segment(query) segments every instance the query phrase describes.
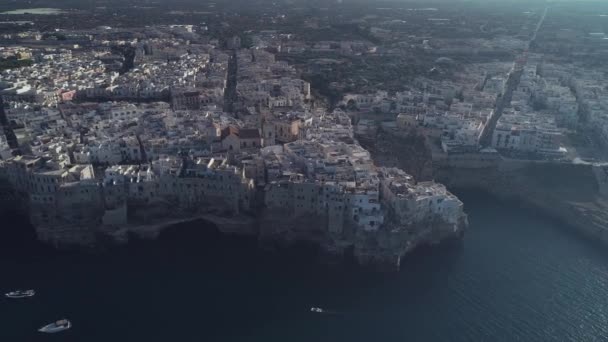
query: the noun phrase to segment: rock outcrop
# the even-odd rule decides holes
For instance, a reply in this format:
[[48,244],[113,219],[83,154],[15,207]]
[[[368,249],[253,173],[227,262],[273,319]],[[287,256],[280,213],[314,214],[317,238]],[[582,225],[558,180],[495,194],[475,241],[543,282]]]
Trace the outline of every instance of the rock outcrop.
[[415,225],[401,225],[389,222],[378,231],[368,232],[347,224],[341,233],[332,233],[327,226],[329,221],[328,217],[306,215],[294,217],[284,211],[272,210],[265,210],[259,219],[260,230],[258,238],[262,246],[279,246],[283,247],[303,241],[319,247],[320,251],[326,259],[331,260],[353,257],[358,264],[384,270],[394,271],[399,269],[401,258],[420,246],[438,244],[445,241],[461,239],[468,225],[468,218],[463,212],[456,223],[446,222],[436,216]]

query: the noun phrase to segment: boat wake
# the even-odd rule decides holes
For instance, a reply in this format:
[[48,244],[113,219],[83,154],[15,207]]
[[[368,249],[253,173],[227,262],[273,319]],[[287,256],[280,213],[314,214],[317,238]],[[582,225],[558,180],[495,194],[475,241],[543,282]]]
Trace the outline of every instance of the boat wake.
[[331,315],[343,315],[346,313],[337,311],[323,309],[319,307],[311,307],[310,310],[310,312],[318,314]]

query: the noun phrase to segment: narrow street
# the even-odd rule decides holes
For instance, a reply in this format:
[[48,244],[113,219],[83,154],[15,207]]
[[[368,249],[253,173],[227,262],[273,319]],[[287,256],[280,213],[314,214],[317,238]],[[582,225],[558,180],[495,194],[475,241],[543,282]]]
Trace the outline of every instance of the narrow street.
[[491,145],[492,136],[497,123],[505,108],[509,106],[511,102],[513,92],[519,85],[524,68],[527,62],[527,57],[529,49],[532,43],[536,38],[539,31],[546,17],[549,8],[546,7],[533,33],[531,38],[526,45],[526,48],[521,56],[518,57],[508,75],[505,90],[497,99],[495,108],[491,115],[480,136],[479,142],[483,147]]
[[4,105],[2,96],[0,96],[0,125],[2,128],[6,138],[8,144],[11,149],[15,149],[19,148],[17,138],[9,121],[7,117],[4,109]]
[[234,51],[229,61],[228,68],[227,83],[226,88],[224,94],[224,104],[223,111],[231,113],[234,111],[234,104],[236,100],[237,95],[236,90],[237,81],[236,77],[237,71],[237,66],[236,51]]

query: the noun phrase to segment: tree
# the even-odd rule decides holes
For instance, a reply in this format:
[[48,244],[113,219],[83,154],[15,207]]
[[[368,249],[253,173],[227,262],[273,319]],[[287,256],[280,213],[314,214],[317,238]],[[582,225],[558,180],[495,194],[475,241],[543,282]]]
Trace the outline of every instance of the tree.
[[354,111],[358,110],[358,108],[355,100],[353,99],[349,99],[347,103],[346,108],[350,111]]
[[395,111],[397,110],[397,105],[395,101],[391,101],[390,106],[390,111],[394,112]]

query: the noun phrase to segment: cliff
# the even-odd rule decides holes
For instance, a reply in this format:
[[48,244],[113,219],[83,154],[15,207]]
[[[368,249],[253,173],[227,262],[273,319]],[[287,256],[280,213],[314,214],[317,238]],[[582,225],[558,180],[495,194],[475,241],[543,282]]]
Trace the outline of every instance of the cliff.
[[372,232],[359,229],[353,224],[346,223],[341,232],[333,232],[328,228],[329,221],[328,217],[310,215],[293,216],[284,211],[268,209],[264,211],[259,218],[259,225],[260,229],[258,238],[262,246],[269,247],[284,247],[299,242],[306,242],[318,247],[325,260],[341,260],[345,258],[353,258],[358,264],[383,270],[394,271],[399,270],[401,259],[421,245],[431,245],[462,238],[468,225],[467,215],[462,213],[456,223],[447,222],[436,216],[414,225],[403,225],[389,221],[380,229]]
[[608,243],[608,179],[607,175],[608,169],[605,165],[600,165],[531,161],[523,161],[501,159],[494,163],[453,163],[447,162],[435,163],[434,177],[453,189],[480,189],[498,198],[518,201],[523,205],[533,208],[562,222],[593,239]]
[[[433,182],[416,182],[415,178],[399,168],[378,166],[372,162],[369,152],[355,140],[349,116],[340,110],[330,114],[318,113],[306,123],[306,137],[268,149],[245,160],[217,157],[163,157],[148,164],[116,165],[101,169],[97,177],[93,165],[76,165],[62,166],[49,159],[35,156],[19,156],[0,163],[9,181],[29,204],[30,219],[40,240],[57,245],[96,246],[105,241],[126,242],[131,235],[154,239],[167,226],[200,219],[213,222],[221,232],[258,236],[262,245],[274,244],[287,245],[302,241],[312,242],[327,254],[342,257],[350,253],[359,263],[390,269],[398,269],[402,257],[421,244],[434,244],[443,240],[461,236],[467,224],[462,202],[441,184]],[[421,149],[426,143],[416,138],[415,150]]]
[[[358,264],[383,270],[394,271],[399,270],[401,258],[420,246],[437,244],[444,241],[461,239],[468,224],[466,215],[462,213],[457,223],[446,222],[437,216],[414,225],[401,225],[389,222],[376,231],[368,232],[360,229],[354,224],[345,222],[340,233],[332,232],[329,217],[310,214],[295,216],[283,210],[264,208],[255,217],[247,214],[229,215],[215,211],[186,213],[175,208],[167,208],[161,211],[153,208],[131,208],[136,213],[131,221],[117,225],[92,224],[87,226],[78,226],[64,222],[60,225],[55,223],[46,225],[39,223],[35,226],[38,239],[59,248],[102,249],[109,244],[126,244],[133,236],[142,239],[157,239],[164,230],[170,227],[184,223],[195,224],[200,223],[201,229],[209,229],[210,224],[222,233],[253,237],[257,238],[260,246],[267,249],[286,248],[302,242],[318,247],[321,259],[326,262],[340,261],[349,258],[354,259]],[[167,214],[170,209],[171,214],[161,219],[159,213]]]
[[[523,205],[533,208],[568,225],[592,239],[608,243],[608,166],[585,163],[570,163],[505,159],[495,152],[468,153],[448,155],[437,149],[424,154],[428,159],[432,154],[432,161],[424,158],[420,159],[423,165],[432,165],[432,177],[453,190],[477,189],[502,199],[517,201]],[[396,148],[402,144],[397,135],[385,131],[380,141],[388,142],[384,148],[373,148],[375,161],[380,164],[398,165],[416,162],[415,156],[407,149]]]

